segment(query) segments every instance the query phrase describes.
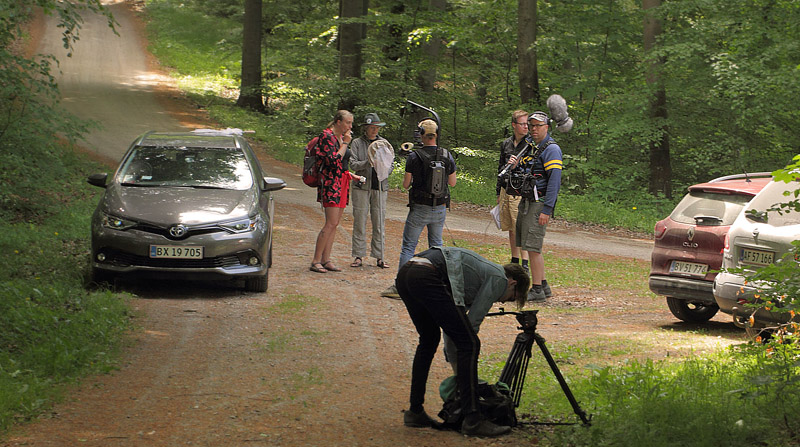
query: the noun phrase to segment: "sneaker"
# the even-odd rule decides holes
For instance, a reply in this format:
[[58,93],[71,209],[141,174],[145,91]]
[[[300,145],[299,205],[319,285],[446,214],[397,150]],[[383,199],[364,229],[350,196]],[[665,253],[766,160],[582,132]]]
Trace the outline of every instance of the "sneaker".
[[527,301],[530,302],[540,302],[545,301],[547,297],[542,287],[543,286],[533,286],[528,290]]
[[510,426],[500,426],[486,420],[481,420],[474,424],[467,424],[466,420],[462,424],[460,432],[465,435],[469,436],[486,437],[493,437],[503,435],[508,433],[512,430]]
[[429,427],[433,427],[436,423],[424,410],[420,413],[415,413],[410,410],[405,410],[403,416],[404,425],[408,427],[422,428]]
[[394,299],[400,299],[400,296],[395,285],[391,285],[391,286],[382,292],[381,292],[380,296],[383,297]]
[[550,287],[546,280],[543,280],[542,283],[542,288],[545,294],[546,298],[548,298],[552,297],[552,292]]

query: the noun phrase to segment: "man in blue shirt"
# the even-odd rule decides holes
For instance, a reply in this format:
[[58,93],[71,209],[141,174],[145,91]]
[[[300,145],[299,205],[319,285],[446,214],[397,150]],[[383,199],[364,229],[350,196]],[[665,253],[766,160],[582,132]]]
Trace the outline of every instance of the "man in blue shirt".
[[436,423],[425,413],[423,406],[428,374],[443,331],[456,348],[456,377],[464,418],[460,433],[471,436],[497,436],[508,433],[511,427],[499,426],[482,418],[478,409],[477,392],[477,364],[480,348],[480,341],[477,334],[480,324],[495,302],[515,301],[519,308],[524,304],[530,281],[527,271],[518,264],[498,265],[467,249],[441,246],[431,248],[412,257],[400,270],[395,282],[400,296],[419,335],[419,339],[413,363],[410,396],[410,408],[404,412],[404,425],[412,427],[430,427]]

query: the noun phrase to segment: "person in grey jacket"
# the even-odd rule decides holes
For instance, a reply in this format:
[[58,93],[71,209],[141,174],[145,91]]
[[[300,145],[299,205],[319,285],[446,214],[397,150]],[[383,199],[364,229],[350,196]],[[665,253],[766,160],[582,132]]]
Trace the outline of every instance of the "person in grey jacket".
[[423,404],[429,371],[443,331],[455,346],[456,362],[456,381],[461,398],[463,419],[460,433],[471,436],[497,436],[508,433],[511,427],[499,426],[482,418],[478,408],[477,387],[478,383],[477,368],[480,344],[477,332],[482,321],[495,302],[515,301],[519,308],[524,305],[531,278],[520,264],[498,265],[465,248],[437,246],[417,254],[400,269],[395,282],[400,296],[419,335],[419,340],[412,366],[410,397],[410,408],[404,412],[404,425],[412,427],[430,427],[437,423],[425,412]]
[[[389,268],[384,259],[385,237],[385,223],[386,205],[388,193],[388,177],[380,179],[369,154],[370,145],[378,141],[384,141],[390,150],[392,146],[379,134],[380,128],[385,126],[376,113],[367,113],[362,124],[363,134],[354,140],[350,146],[351,153],[350,168],[356,175],[351,187],[351,199],[353,206],[352,255],[354,259],[350,267],[361,267],[366,256],[366,231],[367,215],[371,217],[372,233],[370,247],[370,255],[377,259],[377,266],[381,268]],[[381,174],[388,176],[393,164],[389,163],[388,171]],[[366,178],[365,182],[360,182],[359,178]]]

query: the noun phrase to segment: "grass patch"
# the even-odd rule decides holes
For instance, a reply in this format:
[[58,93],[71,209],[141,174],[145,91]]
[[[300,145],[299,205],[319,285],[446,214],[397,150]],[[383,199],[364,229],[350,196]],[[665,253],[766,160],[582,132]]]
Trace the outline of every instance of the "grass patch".
[[16,157],[13,151],[0,151],[0,164],[10,170],[22,170],[30,157],[46,157],[45,165],[56,167],[52,170],[42,169],[36,174],[36,184],[23,183],[10,187],[0,210],[4,218],[0,220],[0,306],[0,431],[6,430],[10,425],[33,417],[48,407],[60,397],[64,384],[68,384],[87,374],[107,372],[116,367],[118,348],[129,323],[129,313],[125,296],[104,290],[88,290],[83,286],[88,270],[88,242],[89,220],[97,201],[96,191],[85,182],[86,175],[100,167],[63,148],[42,151],[34,145],[20,145],[30,152],[23,158]]
[[295,315],[306,311],[308,307],[312,306],[319,302],[319,299],[303,295],[291,294],[283,297],[280,302],[269,306],[266,309],[267,313],[271,315],[280,315],[291,314]]

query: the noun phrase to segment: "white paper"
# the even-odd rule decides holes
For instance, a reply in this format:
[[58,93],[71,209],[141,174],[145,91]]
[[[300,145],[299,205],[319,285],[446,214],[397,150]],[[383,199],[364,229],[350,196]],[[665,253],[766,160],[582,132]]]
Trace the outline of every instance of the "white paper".
[[497,205],[491,209],[490,213],[498,229],[501,229],[500,218],[500,210],[499,205]]

